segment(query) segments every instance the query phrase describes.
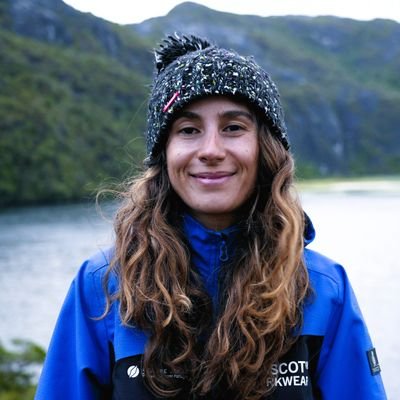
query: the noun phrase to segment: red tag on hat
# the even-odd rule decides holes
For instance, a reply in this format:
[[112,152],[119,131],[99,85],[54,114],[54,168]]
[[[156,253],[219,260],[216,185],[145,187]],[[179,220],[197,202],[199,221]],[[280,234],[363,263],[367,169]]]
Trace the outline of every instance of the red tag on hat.
[[168,111],[168,110],[175,101],[179,96],[179,91],[176,91],[168,102],[164,107],[162,111],[164,112]]

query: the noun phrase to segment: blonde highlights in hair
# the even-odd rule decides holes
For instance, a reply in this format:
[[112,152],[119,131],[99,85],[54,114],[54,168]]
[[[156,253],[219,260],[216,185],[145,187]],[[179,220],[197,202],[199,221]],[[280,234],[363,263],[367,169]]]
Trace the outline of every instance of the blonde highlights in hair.
[[[121,320],[124,324],[131,325],[150,333],[144,356],[144,366],[148,386],[160,397],[171,397],[186,389],[193,397],[214,393],[218,387],[230,388],[236,399],[260,399],[273,389],[267,383],[272,373],[272,366],[289,349],[296,339],[295,332],[302,324],[302,306],[309,290],[309,281],[303,258],[304,215],[293,187],[294,165],[292,156],[269,132],[265,126],[260,126],[260,154],[257,189],[247,207],[245,219],[240,222],[243,226],[244,237],[240,244],[240,256],[219,276],[222,296],[218,314],[211,319],[212,308],[209,296],[204,290],[198,274],[191,264],[190,252],[181,228],[181,204],[169,183],[163,155],[157,165],[150,167],[130,184],[115,220],[116,244],[114,261],[107,274],[115,273],[119,280],[119,289],[115,297],[120,303]],[[201,346],[198,337],[208,337],[206,344]],[[186,380],[175,379],[170,376],[185,374]],[[173,374],[160,374],[159,370],[167,368]],[[107,294],[108,311],[113,297]]]

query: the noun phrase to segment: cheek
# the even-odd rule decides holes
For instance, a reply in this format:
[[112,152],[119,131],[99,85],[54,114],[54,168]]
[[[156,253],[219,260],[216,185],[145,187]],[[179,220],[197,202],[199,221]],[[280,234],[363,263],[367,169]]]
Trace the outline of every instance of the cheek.
[[173,175],[174,174],[181,168],[182,168],[183,162],[183,158],[180,152],[178,151],[167,151],[166,156],[167,165],[168,173]]
[[248,169],[256,174],[257,174],[258,165],[259,161],[259,147],[257,142],[253,146],[249,146],[244,152],[246,160],[245,162],[248,167]]
[[186,158],[184,154],[181,150],[173,148],[175,149],[167,149],[166,154],[167,173],[169,178],[170,183],[173,189],[178,193],[180,193],[182,188],[184,185],[185,178],[185,174],[187,163]]

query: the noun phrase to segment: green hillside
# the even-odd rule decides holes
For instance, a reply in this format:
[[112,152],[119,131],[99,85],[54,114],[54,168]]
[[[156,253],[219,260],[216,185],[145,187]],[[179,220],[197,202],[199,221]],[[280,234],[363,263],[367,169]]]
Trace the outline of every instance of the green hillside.
[[397,76],[400,66],[400,25],[392,21],[363,22],[329,17],[317,18],[291,17],[262,18],[217,12],[193,3],[183,3],[165,17],[152,19],[136,25],[120,26],[72,9],[60,0],[0,0],[0,52],[0,205],[6,205],[77,200],[90,194],[104,182],[119,181],[140,164],[144,156],[143,135],[149,87],[152,71],[152,49],[166,32],[197,33],[256,58],[270,73],[279,86],[285,107],[289,133],[301,176],[400,174],[400,81]]
[[400,170],[400,78],[400,24],[387,20],[360,21],[331,17],[272,17],[242,16],[215,11],[188,1],[173,9],[166,17],[153,19],[131,26],[132,30],[142,37],[151,37],[154,42],[165,32],[195,33],[208,37],[225,46],[237,49],[240,53],[254,56],[267,70],[278,84],[285,107],[289,135],[298,164],[302,176],[319,175],[324,176],[339,175],[398,174]]
[[[143,135],[144,123],[142,115],[146,107],[144,100],[148,90],[146,85],[148,80],[142,73],[99,51],[94,35],[87,35],[87,46],[81,41],[80,46],[52,44],[18,35],[3,28],[0,32],[0,47],[2,51],[2,61],[0,65],[0,154],[0,203],[4,205],[37,202],[48,202],[78,199],[94,190],[100,182],[114,178],[119,180],[136,162],[139,166],[143,156]],[[79,48],[84,46],[87,50],[83,51]]]

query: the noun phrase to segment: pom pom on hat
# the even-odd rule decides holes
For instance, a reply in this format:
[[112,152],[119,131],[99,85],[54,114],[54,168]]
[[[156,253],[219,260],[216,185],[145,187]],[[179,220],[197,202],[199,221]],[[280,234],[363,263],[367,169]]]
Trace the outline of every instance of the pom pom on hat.
[[169,36],[163,40],[163,44],[160,44],[160,48],[157,50],[155,50],[155,56],[156,66],[158,73],[165,69],[165,68],[179,57],[191,52],[198,50],[202,50],[207,48],[212,45],[206,40],[192,35],[190,37],[184,36],[181,38],[178,36]]
[[168,134],[168,129],[176,112],[194,100],[211,95],[220,95],[237,96],[261,111],[272,133],[288,151],[290,146],[288,141],[282,106],[277,88],[266,71],[261,68],[251,57],[243,57],[236,52],[212,45],[209,41],[192,35],[180,37],[176,35],[167,37],[155,52],[155,64],[156,70],[149,101],[146,141],[147,147],[147,157],[145,161],[148,165],[153,164],[164,147]]

